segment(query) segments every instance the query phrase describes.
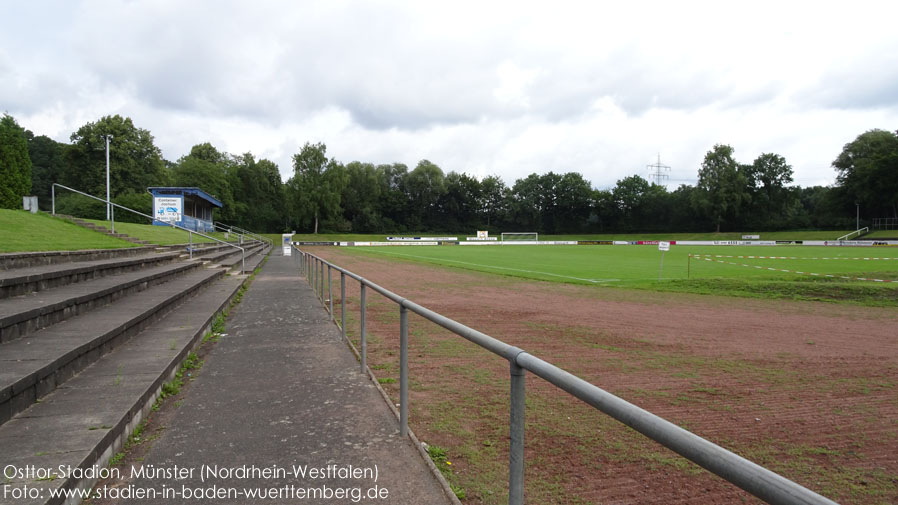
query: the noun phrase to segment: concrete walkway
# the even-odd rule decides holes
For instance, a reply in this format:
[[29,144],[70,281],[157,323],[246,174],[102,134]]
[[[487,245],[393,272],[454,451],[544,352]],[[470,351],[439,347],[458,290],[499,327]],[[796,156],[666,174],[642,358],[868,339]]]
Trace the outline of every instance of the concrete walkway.
[[[294,260],[275,250],[228,320],[226,335],[216,344],[171,422],[141,464],[144,471],[153,470],[153,475],[138,476],[126,483],[133,491],[157,493],[155,499],[140,498],[141,503],[337,504],[367,502],[390,504],[447,504],[452,503],[410,440],[399,438],[397,421],[371,381],[359,372],[358,363],[303,278],[299,276]],[[132,468],[121,468],[123,478],[132,473]],[[252,497],[250,493],[266,493],[266,498]],[[203,492],[202,500],[192,496]]]

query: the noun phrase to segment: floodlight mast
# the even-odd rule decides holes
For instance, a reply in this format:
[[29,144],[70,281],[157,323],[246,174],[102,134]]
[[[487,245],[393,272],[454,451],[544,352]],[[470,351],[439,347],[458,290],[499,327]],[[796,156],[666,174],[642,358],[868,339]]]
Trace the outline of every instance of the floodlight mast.
[[656,163],[647,165],[648,169],[652,170],[649,175],[650,177],[654,179],[654,183],[658,185],[662,185],[665,180],[669,179],[669,177],[664,171],[669,172],[671,167],[666,165],[661,164],[660,157],[660,152]]
[[111,208],[110,199],[110,142],[112,135],[105,135],[106,145],[106,211],[106,220],[109,221],[110,219],[110,212]]

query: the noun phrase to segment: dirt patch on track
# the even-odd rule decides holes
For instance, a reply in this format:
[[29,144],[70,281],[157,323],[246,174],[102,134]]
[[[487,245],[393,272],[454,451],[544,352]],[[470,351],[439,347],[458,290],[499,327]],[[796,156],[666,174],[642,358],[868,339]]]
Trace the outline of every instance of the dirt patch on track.
[[[660,293],[538,282],[362,256],[331,248],[318,248],[312,251],[416,302],[561,367],[610,392],[846,505],[898,503],[898,317],[894,310],[819,303],[771,301]],[[527,503],[751,503],[759,501],[531,375],[527,383]],[[465,503],[504,503],[507,478],[507,363],[413,314],[410,318],[411,425],[421,439],[448,449],[456,485],[465,489]],[[396,389],[389,379],[398,377],[398,310],[394,304],[369,293],[369,361],[388,389]],[[354,312],[359,298],[357,283],[348,281],[348,299]],[[358,324],[349,320],[350,334]]]

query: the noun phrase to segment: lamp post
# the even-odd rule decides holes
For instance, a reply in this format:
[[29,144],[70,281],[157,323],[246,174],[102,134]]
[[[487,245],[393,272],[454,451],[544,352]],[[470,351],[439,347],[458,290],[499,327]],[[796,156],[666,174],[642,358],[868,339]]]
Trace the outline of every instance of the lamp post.
[[105,138],[106,142],[106,209],[106,220],[109,221],[110,219],[110,141],[113,136],[107,134]]

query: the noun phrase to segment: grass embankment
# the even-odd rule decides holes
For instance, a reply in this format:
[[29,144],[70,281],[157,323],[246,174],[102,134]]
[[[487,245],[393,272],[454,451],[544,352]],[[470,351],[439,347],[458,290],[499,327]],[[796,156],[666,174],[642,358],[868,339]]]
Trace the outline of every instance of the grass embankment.
[[[122,233],[134,238],[147,241],[153,244],[164,245],[187,244],[191,239],[190,234],[186,231],[167,226],[162,226],[147,224],[141,224],[122,222],[115,222],[115,233]],[[214,241],[193,233],[192,238],[192,243],[206,243]],[[84,220],[96,225],[105,227],[110,230],[110,222],[99,220]],[[222,240],[226,240],[223,233],[216,233],[205,234]]]
[[898,306],[898,283],[862,279],[898,280],[898,248],[835,248],[800,246],[758,247],[727,247],[675,246],[663,256],[656,246],[507,246],[491,247],[347,248],[351,254],[370,255],[543,281],[631,288],[661,291],[759,298],[825,301],[875,306]]
[[135,247],[135,244],[86,229],[69,222],[41,213],[34,214],[21,210],[0,209],[0,252],[48,251],[67,250],[103,249]]

